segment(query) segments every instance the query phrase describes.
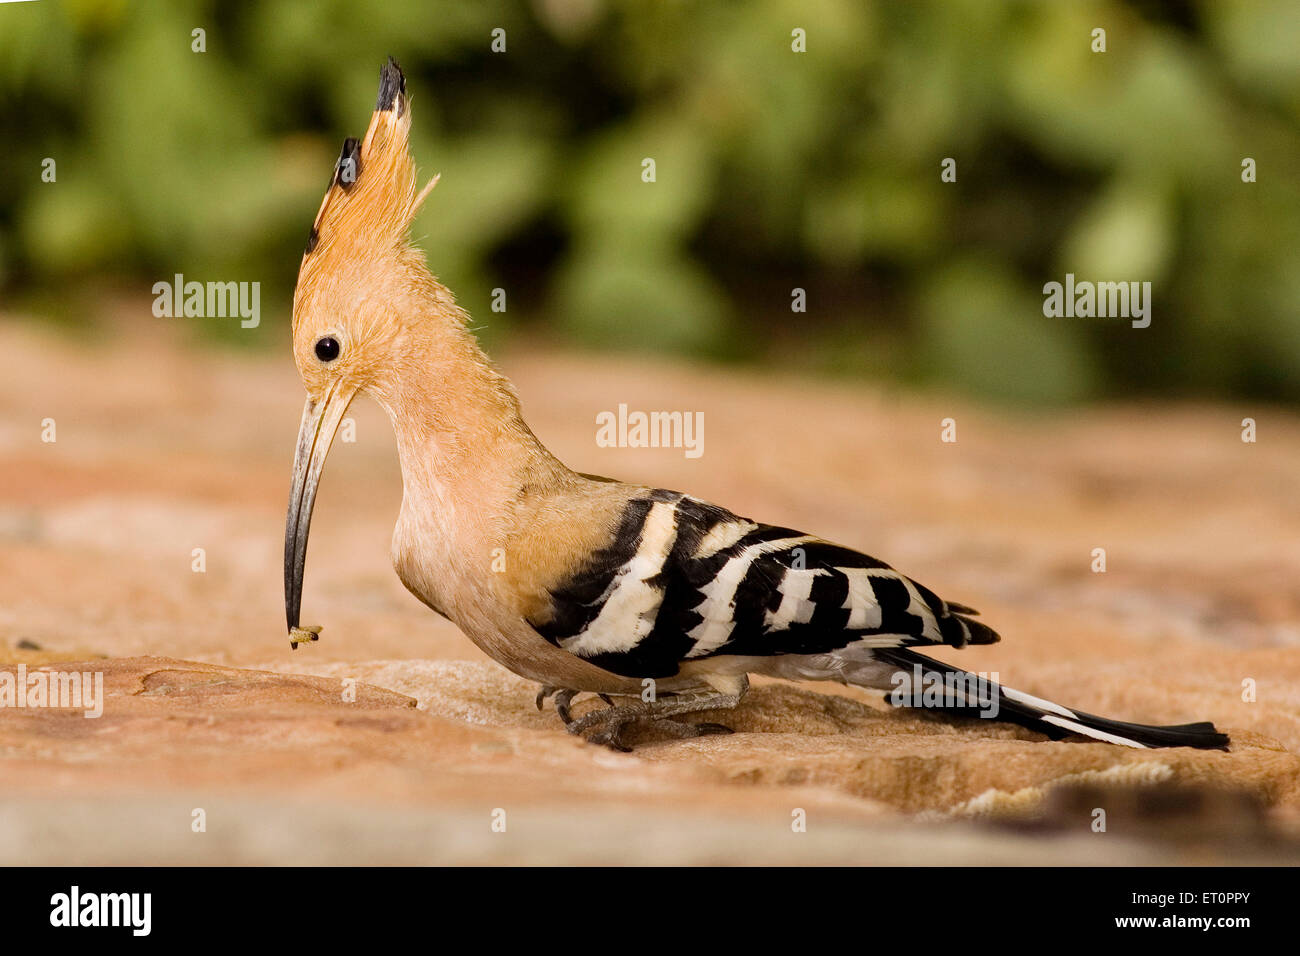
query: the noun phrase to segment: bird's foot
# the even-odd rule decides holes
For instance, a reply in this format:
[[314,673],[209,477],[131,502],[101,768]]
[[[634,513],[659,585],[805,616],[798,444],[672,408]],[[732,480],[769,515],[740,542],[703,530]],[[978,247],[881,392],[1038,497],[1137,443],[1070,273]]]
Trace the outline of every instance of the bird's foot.
[[632,749],[623,741],[623,734],[627,727],[638,721],[652,721],[655,727],[679,739],[706,735],[732,733],[731,729],[721,724],[704,722],[696,724],[669,719],[685,714],[720,709],[729,709],[739,704],[739,696],[714,693],[702,693],[674,697],[648,702],[642,701],[610,706],[566,722],[566,728],[571,734],[584,737],[588,742],[602,744],[618,751],[628,752]]

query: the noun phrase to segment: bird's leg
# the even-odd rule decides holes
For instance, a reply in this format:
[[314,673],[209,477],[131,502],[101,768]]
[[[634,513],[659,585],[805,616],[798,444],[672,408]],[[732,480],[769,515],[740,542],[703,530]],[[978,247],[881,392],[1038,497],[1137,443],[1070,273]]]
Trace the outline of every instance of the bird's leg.
[[630,724],[638,720],[656,720],[656,726],[668,731],[677,737],[689,737],[717,733],[729,733],[731,729],[719,724],[690,724],[667,719],[691,713],[732,708],[739,703],[741,695],[706,691],[700,693],[675,696],[648,702],[639,700],[628,704],[615,705],[589,713],[565,724],[569,732],[580,736],[591,730],[596,730],[585,738],[590,742],[605,744],[613,749],[625,752],[631,750],[621,739],[622,732]]

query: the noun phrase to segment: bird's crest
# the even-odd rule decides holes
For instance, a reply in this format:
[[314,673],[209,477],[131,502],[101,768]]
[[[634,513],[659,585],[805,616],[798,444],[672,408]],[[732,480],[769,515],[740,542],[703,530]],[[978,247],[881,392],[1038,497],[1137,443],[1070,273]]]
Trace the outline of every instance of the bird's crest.
[[410,109],[404,74],[391,56],[381,71],[378,99],[369,127],[362,140],[351,137],[345,140],[328,189],[312,225],[299,273],[299,287],[306,285],[317,270],[335,267],[341,259],[354,255],[369,256],[405,242],[407,231],[422,203],[439,179],[435,175],[417,195],[415,166],[409,151]]

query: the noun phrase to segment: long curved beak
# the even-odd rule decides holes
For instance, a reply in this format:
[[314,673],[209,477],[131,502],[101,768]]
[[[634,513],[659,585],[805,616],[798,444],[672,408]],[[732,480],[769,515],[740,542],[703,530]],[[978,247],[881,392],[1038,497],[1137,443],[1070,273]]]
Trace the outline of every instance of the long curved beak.
[[308,397],[304,407],[295,455],[286,523],[284,563],[285,607],[291,647],[296,648],[298,643],[316,640],[320,627],[302,628],[299,621],[306,552],[311,518],[320,477],[337,429],[355,394],[353,390],[343,391],[334,385],[320,402]]

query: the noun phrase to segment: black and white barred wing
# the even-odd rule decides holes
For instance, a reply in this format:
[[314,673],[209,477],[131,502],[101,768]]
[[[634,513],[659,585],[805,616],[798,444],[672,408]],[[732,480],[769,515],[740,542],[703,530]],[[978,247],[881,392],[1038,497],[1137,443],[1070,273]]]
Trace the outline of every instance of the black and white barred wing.
[[871,557],[797,531],[757,523],[676,492],[656,491],[629,501],[611,545],[592,556],[574,577],[553,590],[551,619],[534,625],[551,642],[612,672],[635,677],[672,677],[684,661],[722,655],[758,656],[831,653],[851,647],[861,648],[996,642],[996,632],[969,618],[970,608],[945,604],[934,593]]

